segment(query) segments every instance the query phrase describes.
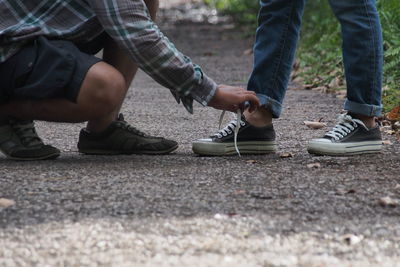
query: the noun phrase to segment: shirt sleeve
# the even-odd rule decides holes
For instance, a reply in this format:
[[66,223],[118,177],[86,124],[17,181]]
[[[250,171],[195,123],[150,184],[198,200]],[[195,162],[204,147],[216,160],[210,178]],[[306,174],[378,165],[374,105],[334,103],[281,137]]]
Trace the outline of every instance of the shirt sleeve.
[[100,22],[106,31],[118,44],[127,49],[134,60],[138,63],[139,67],[160,84],[170,89],[178,102],[182,102],[187,110],[192,113],[193,111],[192,105],[193,99],[205,107],[214,95],[217,87],[216,83],[202,72],[200,67],[194,64],[191,59],[179,52],[172,43],[163,34],[151,19],[147,8],[143,0],[88,0]]

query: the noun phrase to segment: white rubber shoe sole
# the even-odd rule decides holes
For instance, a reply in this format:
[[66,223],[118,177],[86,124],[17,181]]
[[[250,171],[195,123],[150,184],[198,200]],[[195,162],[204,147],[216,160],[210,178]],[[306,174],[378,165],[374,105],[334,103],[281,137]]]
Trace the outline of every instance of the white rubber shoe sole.
[[327,139],[321,138],[323,139],[315,139],[310,141],[307,148],[308,152],[312,154],[323,155],[342,156],[349,155],[362,154],[375,153],[379,153],[382,149],[382,141],[366,141],[362,142],[342,143],[334,143]]
[[[212,139],[200,139],[192,143],[192,148],[193,152],[200,155],[211,156],[217,156],[236,155],[237,153],[235,149],[234,143],[222,143],[212,142]],[[241,154],[264,154],[273,153],[277,150],[277,146],[275,141],[244,141],[236,143]]]

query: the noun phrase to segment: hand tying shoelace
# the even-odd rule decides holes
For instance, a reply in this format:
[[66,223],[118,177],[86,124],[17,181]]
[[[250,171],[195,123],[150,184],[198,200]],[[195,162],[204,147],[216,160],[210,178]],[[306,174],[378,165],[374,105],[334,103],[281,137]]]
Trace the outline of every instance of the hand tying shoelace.
[[234,143],[235,149],[239,156],[240,158],[241,156],[241,155],[237,145],[237,139],[238,133],[242,123],[241,116],[242,118],[242,113],[240,109],[238,109],[236,113],[236,119],[229,122],[227,126],[223,129],[221,129],[223,119],[225,115],[226,111],[223,111],[220,116],[219,123],[219,131],[216,135],[221,137],[227,135],[225,134],[231,133],[231,129],[235,130],[234,131]]

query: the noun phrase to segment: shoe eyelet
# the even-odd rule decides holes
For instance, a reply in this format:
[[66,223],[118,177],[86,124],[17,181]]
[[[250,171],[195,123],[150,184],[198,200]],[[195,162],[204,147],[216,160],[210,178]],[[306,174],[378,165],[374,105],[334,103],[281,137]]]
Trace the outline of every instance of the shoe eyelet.
[[224,131],[223,136],[227,136],[227,133],[225,132]]

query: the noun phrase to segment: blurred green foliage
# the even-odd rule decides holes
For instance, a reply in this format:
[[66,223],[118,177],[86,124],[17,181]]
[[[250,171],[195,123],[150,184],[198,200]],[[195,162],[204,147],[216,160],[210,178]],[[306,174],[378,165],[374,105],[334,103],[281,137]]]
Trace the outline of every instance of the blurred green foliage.
[[[302,75],[307,83],[317,86],[327,85],[336,76],[343,76],[343,71],[341,53],[341,45],[340,26],[336,19],[332,13],[327,0],[310,0],[307,5],[304,16],[301,40],[298,53],[298,57],[303,70]],[[385,70],[383,99],[385,111],[389,111],[394,107],[400,105],[400,0],[377,0],[378,8],[380,13],[383,30],[385,54]],[[258,0],[205,0],[205,2],[216,7],[223,12],[233,15],[240,24],[244,23],[254,28],[256,27],[258,7]]]

